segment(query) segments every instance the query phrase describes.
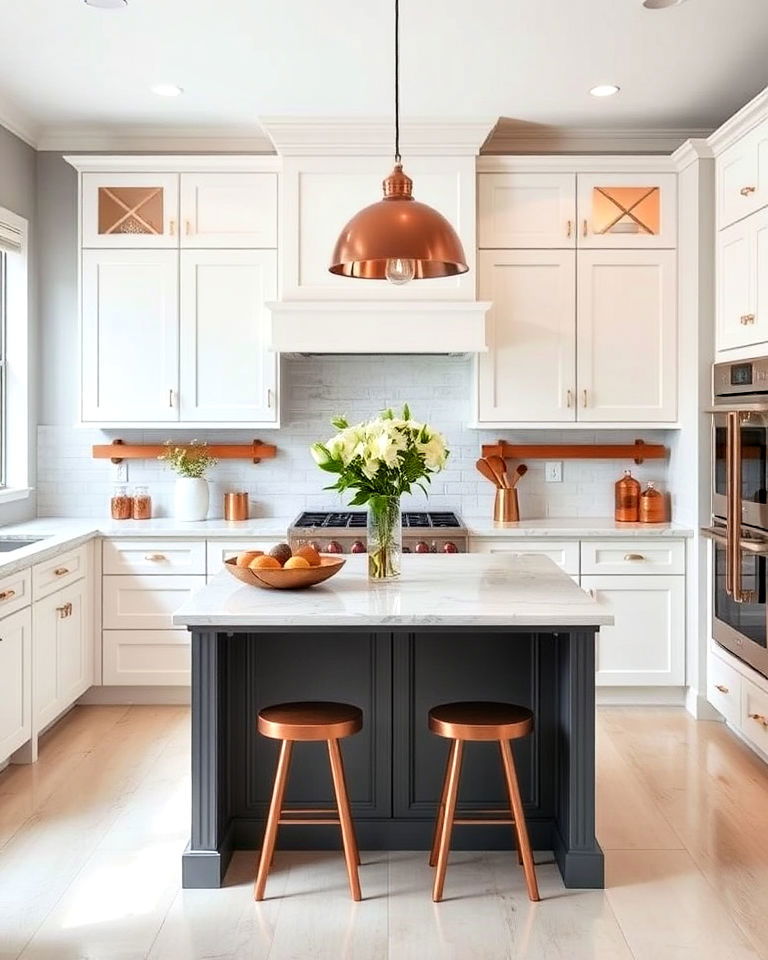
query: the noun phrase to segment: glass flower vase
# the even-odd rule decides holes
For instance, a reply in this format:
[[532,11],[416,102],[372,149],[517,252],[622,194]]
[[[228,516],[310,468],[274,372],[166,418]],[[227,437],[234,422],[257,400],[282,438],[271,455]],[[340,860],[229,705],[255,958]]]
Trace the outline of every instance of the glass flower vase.
[[402,523],[399,497],[378,497],[368,503],[367,533],[368,571],[370,581],[385,581],[399,578],[401,567],[402,541]]

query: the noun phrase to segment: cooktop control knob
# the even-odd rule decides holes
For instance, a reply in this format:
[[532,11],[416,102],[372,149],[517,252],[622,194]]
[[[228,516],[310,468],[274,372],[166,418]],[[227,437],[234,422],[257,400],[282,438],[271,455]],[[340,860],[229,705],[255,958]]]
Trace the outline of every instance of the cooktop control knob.
[[446,541],[443,545],[442,550],[445,553],[458,553],[458,547],[454,542],[450,541]]
[[415,552],[422,554],[430,552],[430,548],[428,543],[422,540],[417,543],[415,547]]
[[403,546],[402,549],[402,553],[410,553],[412,552],[410,547],[408,546]]
[[359,554],[366,553],[366,546],[364,542],[360,540],[355,540],[352,544],[349,551],[353,554]]
[[341,544],[337,541],[333,540],[328,543],[326,549],[325,553],[335,554],[339,554],[343,553],[343,548]]

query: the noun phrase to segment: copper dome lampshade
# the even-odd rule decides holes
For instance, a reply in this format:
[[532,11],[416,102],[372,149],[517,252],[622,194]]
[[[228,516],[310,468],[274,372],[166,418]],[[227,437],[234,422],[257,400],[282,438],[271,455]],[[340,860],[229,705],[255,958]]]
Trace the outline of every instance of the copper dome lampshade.
[[430,279],[459,275],[469,270],[460,238],[447,219],[435,209],[414,199],[412,195],[413,182],[403,171],[399,147],[399,0],[395,0],[395,167],[383,183],[383,199],[361,210],[344,226],[335,245],[329,270],[332,274],[359,279],[387,280],[394,284],[404,284],[413,279]]

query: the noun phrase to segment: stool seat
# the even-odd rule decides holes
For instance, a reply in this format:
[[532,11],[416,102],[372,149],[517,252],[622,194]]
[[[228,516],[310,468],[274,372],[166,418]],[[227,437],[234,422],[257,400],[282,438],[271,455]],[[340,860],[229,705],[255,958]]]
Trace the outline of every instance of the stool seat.
[[439,705],[432,708],[429,712],[428,718],[429,730],[439,736],[450,739],[468,741],[503,741],[516,739],[527,736],[533,731],[533,712],[526,707],[505,703],[484,701],[480,702],[467,701]]
[[308,701],[306,702],[294,702],[272,705],[261,710],[258,715],[257,727],[261,734],[272,739],[296,741],[317,741],[341,739],[355,734],[362,729],[363,717],[361,709],[352,705],[321,701]]

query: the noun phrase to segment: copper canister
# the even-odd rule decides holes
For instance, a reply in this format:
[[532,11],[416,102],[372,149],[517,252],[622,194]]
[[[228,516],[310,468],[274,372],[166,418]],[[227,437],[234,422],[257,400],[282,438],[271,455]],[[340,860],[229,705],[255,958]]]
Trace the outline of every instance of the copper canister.
[[615,485],[615,520],[619,522],[635,522],[639,521],[640,497],[641,484],[632,476],[630,471],[626,470],[622,478]]
[[639,515],[640,522],[647,523],[663,523],[666,519],[666,501],[664,496],[655,486],[653,482],[649,482],[647,487],[640,496]]
[[249,496],[247,492],[231,492],[225,494],[224,501],[224,519],[230,521],[238,521],[247,520],[249,516]]

